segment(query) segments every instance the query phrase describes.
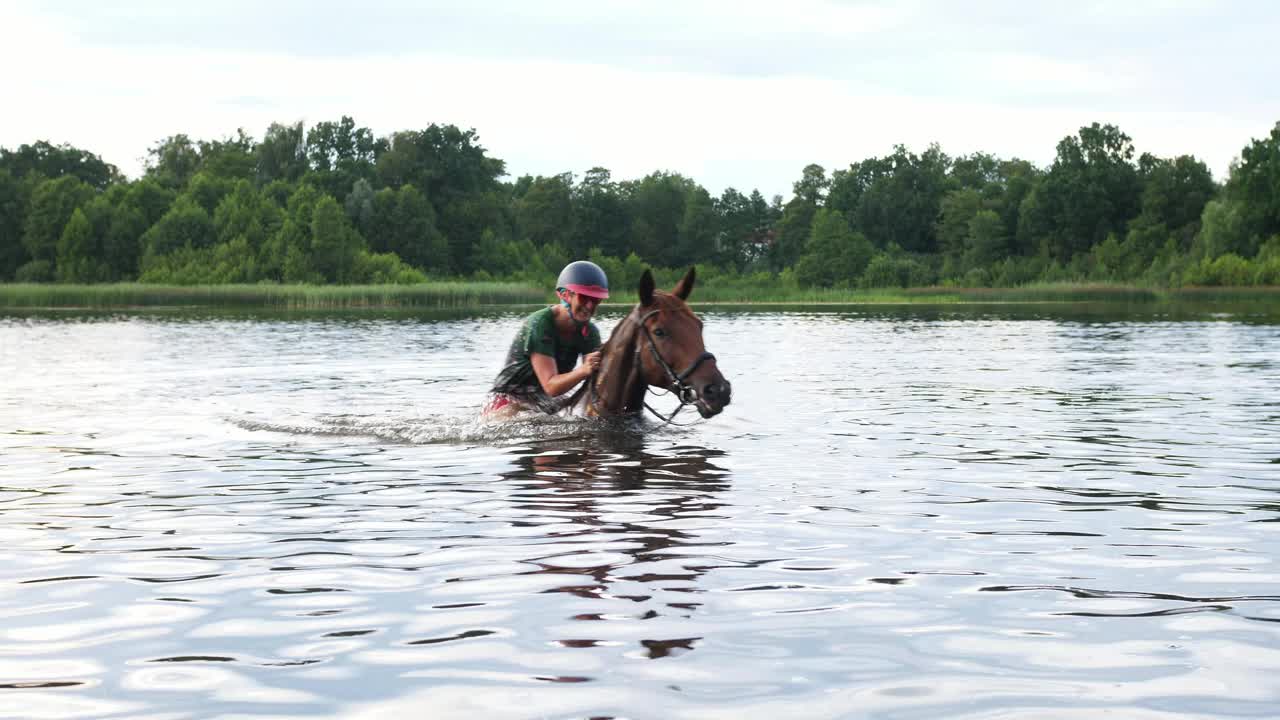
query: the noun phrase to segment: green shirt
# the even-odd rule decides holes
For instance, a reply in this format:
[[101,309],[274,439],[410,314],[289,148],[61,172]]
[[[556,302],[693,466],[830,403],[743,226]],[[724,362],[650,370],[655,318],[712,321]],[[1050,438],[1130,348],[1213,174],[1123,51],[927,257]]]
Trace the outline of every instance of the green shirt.
[[531,353],[540,353],[554,358],[558,374],[567,373],[575,367],[580,356],[599,350],[602,344],[599,329],[594,323],[588,322],[585,333],[575,332],[568,338],[562,337],[556,327],[552,306],[533,313],[525,320],[510,346],[505,365],[495,380],[492,392],[511,395],[536,405],[545,412],[554,413],[560,409],[559,404],[544,392],[532,366]]

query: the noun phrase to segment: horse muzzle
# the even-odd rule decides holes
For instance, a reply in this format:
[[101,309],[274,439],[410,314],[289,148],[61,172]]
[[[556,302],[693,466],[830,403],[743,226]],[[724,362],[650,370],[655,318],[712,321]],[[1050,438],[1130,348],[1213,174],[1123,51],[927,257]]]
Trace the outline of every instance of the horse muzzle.
[[710,418],[720,413],[726,405],[730,404],[732,391],[730,382],[722,378],[717,378],[711,382],[695,386],[696,398],[693,403],[701,416],[705,418]]

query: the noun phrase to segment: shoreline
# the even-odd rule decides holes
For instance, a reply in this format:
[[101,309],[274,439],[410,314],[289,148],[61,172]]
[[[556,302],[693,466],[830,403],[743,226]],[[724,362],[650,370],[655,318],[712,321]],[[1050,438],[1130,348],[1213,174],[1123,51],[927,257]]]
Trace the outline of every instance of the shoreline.
[[[254,309],[280,311],[343,310],[347,311],[444,310],[518,308],[554,303],[554,296],[540,289],[515,283],[447,281],[416,285],[236,285],[166,286],[129,283],[86,285],[0,283],[0,311],[105,310],[131,311],[199,309]],[[940,305],[1062,305],[1091,303],[1152,306],[1175,304],[1245,303],[1280,304],[1280,286],[1148,288],[1125,285],[1059,284],[1003,288],[967,288],[935,287],[862,290],[807,289],[774,287],[699,287],[690,302],[693,306],[756,307]],[[630,302],[606,302],[600,307],[613,310],[631,306]]]

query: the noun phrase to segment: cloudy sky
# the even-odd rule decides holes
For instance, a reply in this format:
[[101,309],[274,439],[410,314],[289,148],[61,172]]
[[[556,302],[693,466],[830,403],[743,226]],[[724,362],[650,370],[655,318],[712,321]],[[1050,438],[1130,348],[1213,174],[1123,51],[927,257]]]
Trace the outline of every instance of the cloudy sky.
[[662,170],[684,173],[717,194],[727,186],[787,196],[805,164],[818,163],[831,170],[904,144],[918,152],[934,141],[952,156],[981,150],[1049,164],[1058,139],[1093,121],[1117,123],[1142,150],[1165,156],[1190,153],[1206,161],[1219,179],[1250,138],[1265,136],[1280,116],[1280,4],[1266,0],[1123,0],[1059,2],[1024,0],[849,0],[727,1],[483,0],[444,2],[397,0],[195,0],[171,2],[46,0],[41,2],[0,0],[4,110],[0,114],[0,146],[11,147],[41,139],[87,148],[136,177],[148,146],[173,133],[218,139],[241,127],[258,138],[271,121],[313,123],[349,115],[379,135],[443,122],[476,129],[489,153],[506,161],[510,175],[576,173],[601,165],[623,180]]

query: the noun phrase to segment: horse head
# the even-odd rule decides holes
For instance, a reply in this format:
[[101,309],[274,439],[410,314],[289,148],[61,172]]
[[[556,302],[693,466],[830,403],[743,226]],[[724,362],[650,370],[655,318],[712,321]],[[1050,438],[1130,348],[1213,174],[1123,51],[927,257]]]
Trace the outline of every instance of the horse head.
[[639,284],[639,303],[626,320],[637,324],[639,330],[634,340],[639,361],[639,374],[647,385],[665,388],[679,397],[682,403],[694,405],[703,418],[709,418],[721,412],[731,399],[731,385],[719,371],[715,357],[706,350],[702,334],[703,324],[686,302],[694,286],[696,275],[695,269],[691,267],[671,292],[657,291],[651,271],[645,270]]

